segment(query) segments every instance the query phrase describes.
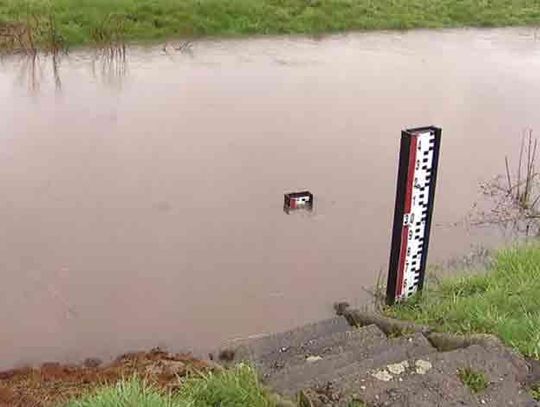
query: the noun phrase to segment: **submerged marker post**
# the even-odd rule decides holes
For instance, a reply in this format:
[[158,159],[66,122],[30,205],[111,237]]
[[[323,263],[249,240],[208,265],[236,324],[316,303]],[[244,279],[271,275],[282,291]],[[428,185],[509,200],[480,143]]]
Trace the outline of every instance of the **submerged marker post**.
[[423,288],[427,257],[436,183],[441,137],[441,129],[436,127],[426,127],[410,129],[402,131],[392,237],[392,241],[387,286],[386,302],[390,305],[405,299]]

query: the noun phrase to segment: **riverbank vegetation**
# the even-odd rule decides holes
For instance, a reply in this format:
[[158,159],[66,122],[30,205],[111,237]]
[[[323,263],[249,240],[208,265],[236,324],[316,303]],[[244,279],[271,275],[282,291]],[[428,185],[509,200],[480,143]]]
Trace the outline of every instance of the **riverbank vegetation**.
[[499,0],[495,1],[475,0],[458,1],[448,0],[175,0],[0,0],[0,44],[13,47],[45,46],[52,41],[69,46],[122,40],[131,41],[152,40],[176,37],[224,36],[262,34],[316,34],[349,30],[405,29],[474,26],[485,27],[523,25],[538,25],[540,21],[540,3],[528,0]]
[[0,372],[0,406],[69,407],[120,407],[124,406],[155,407],[211,407],[219,405],[234,407],[246,406],[261,407],[286,406],[285,401],[270,393],[262,386],[254,369],[248,365],[238,365],[226,370],[212,363],[202,361],[185,354],[172,354],[157,348],[147,352],[137,352],[124,354],[110,363],[103,363],[98,359],[88,359],[81,364],[44,363],[40,366],[19,368]]
[[485,333],[497,335],[508,345],[516,349],[528,357],[540,359],[540,244],[533,243],[503,250],[497,254],[488,270],[482,273],[469,273],[457,277],[445,278],[426,289],[422,296],[418,296],[403,304],[391,308],[386,311],[389,315],[402,319],[410,320],[431,326],[440,331],[463,334],[476,333]]
[[137,377],[122,380],[115,385],[101,388],[79,399],[67,403],[64,407],[129,407],[133,406],[146,407],[212,407],[216,406],[239,407],[271,407],[276,406],[276,402],[271,396],[260,384],[256,372],[250,367],[246,365],[239,365],[234,368],[215,373],[199,374],[187,379],[177,392],[167,392],[158,389],[142,379]]

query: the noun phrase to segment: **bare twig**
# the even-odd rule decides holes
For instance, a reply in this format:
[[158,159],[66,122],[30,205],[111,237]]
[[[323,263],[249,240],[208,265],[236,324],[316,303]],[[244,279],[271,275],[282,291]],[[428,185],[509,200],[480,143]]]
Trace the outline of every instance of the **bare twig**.
[[507,175],[508,189],[510,192],[513,188],[512,185],[510,172],[509,167],[508,156],[505,156],[506,174]]
[[[534,139],[534,145],[533,150],[531,155],[531,159],[529,165],[528,173],[529,187],[527,191],[527,198],[526,202],[528,202],[532,187],[533,187],[533,183],[534,179],[537,175],[535,171],[535,161],[537,146],[537,139]],[[530,132],[530,138],[532,138],[532,129]]]
[[526,206],[528,193],[530,188],[530,171],[531,157],[531,153],[532,135],[529,133],[527,149],[526,175],[526,179],[525,188],[523,192],[522,196],[519,197],[520,199],[521,206],[524,207]]
[[523,154],[525,135],[526,134],[523,134],[521,143],[519,160],[518,165],[517,184],[518,185],[516,194],[516,198],[519,199],[520,194],[520,190],[519,186],[521,183],[521,171]]
[[516,170],[517,180],[513,178],[510,168],[510,159],[505,155],[505,176],[499,176],[492,180],[481,184],[482,193],[494,204],[488,211],[476,211],[475,217],[470,224],[477,225],[498,224],[511,229],[519,233],[526,232],[527,236],[533,230],[540,234],[540,189],[539,174],[536,170],[536,156],[538,152],[538,140],[534,138],[532,130],[524,131],[521,140],[519,160]]
[[533,201],[531,205],[531,208],[535,208],[537,203],[539,202],[540,198],[540,193]]

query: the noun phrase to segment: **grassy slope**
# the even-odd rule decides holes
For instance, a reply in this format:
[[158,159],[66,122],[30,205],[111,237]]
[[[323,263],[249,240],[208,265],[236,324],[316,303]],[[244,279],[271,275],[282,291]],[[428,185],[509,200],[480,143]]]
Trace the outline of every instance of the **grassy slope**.
[[180,36],[299,33],[316,33],[346,30],[399,29],[421,27],[531,25],[540,23],[540,1],[536,0],[0,0],[0,21],[26,21],[28,16],[36,13],[43,15],[51,13],[55,16],[60,32],[68,44],[92,43],[92,33],[112,16],[123,21],[125,36],[128,40],[141,40]]
[[392,308],[388,311],[391,315],[424,323],[429,324],[442,331],[462,333],[490,333],[498,335],[503,341],[519,350],[525,355],[540,359],[540,245],[534,245],[508,249],[498,254],[492,267],[487,273],[452,278],[444,280],[435,287],[427,290],[421,298],[413,299],[410,303]]
[[188,379],[177,394],[165,394],[157,390],[145,382],[135,377],[119,382],[116,386],[103,388],[83,398],[69,402],[65,407],[207,407],[221,406],[234,407],[276,407],[276,402],[261,386],[255,372],[249,366],[238,366],[231,370]]
[[171,395],[160,392],[145,382],[137,378],[133,377],[119,382],[114,386],[104,387],[92,394],[81,399],[69,402],[65,407],[128,407],[132,406],[149,407],[176,407],[173,403]]

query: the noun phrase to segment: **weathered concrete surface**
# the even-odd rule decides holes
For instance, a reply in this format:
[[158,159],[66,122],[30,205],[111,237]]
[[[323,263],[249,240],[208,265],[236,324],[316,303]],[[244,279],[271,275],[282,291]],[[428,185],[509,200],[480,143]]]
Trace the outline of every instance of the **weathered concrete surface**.
[[[300,397],[303,406],[348,406],[351,400],[360,400],[370,407],[392,406],[397,407],[460,407],[500,406],[539,407],[538,403],[532,399],[524,385],[534,380],[535,373],[524,359],[506,347],[496,338],[489,335],[457,336],[431,332],[429,328],[387,318],[371,312],[367,313],[342,307],[337,309],[339,317],[282,333],[232,344],[219,352],[228,362],[250,361],[258,368],[265,383],[273,390],[288,397]],[[459,378],[458,369],[469,368],[484,375],[488,382],[487,389],[474,394]]]
[[[419,407],[442,406],[536,406],[537,404],[521,386],[520,380],[527,371],[527,364],[508,363],[508,359],[492,349],[486,349],[477,344],[470,347],[449,352],[439,352],[414,360],[407,360],[410,367],[400,374],[389,373],[391,379],[387,381],[381,380],[371,372],[363,373],[355,383],[360,385],[355,388],[350,386],[346,389],[350,391],[360,388],[359,397],[369,405],[379,406],[415,406]],[[457,374],[458,369],[466,367],[485,374],[489,383],[485,391],[475,394],[462,384]],[[419,361],[431,367],[422,372],[418,370]],[[381,369],[388,372],[388,366]]]

